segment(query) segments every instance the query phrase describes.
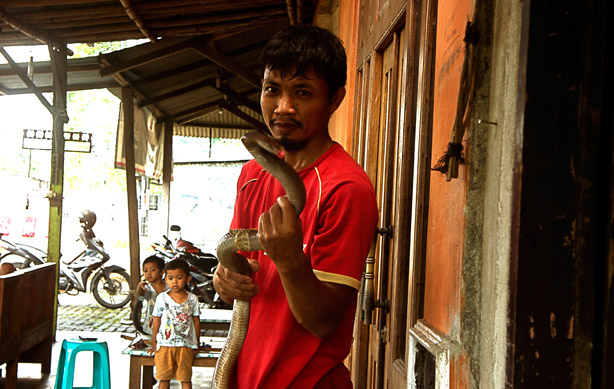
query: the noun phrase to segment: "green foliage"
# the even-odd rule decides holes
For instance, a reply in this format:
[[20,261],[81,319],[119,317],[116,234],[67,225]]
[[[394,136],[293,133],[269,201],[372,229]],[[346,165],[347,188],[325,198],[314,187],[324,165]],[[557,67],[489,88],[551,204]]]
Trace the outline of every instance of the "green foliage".
[[74,54],[71,58],[80,58],[89,57],[122,49],[126,46],[124,42],[113,41],[115,42],[100,42],[92,44],[79,44],[70,46],[71,50],[73,50]]
[[65,127],[65,130],[91,133],[93,145],[91,154],[68,152],[65,155],[65,169],[64,178],[66,191],[92,189],[108,189],[125,190],[125,175],[114,168],[115,142],[118,118],[119,100],[106,90],[91,90],[87,91],[71,92],[68,99],[68,113],[70,120]]

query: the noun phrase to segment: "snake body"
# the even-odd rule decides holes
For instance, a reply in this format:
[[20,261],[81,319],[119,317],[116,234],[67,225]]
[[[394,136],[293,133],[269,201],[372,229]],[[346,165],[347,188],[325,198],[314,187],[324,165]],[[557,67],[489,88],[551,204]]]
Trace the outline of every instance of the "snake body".
[[[282,159],[278,155],[280,147],[273,139],[257,131],[249,131],[241,139],[244,145],[258,163],[268,172],[279,181],[284,188],[289,201],[294,206],[297,216],[301,212],[305,204],[306,195],[304,185],[298,173]],[[250,312],[250,301],[234,300],[233,311],[231,323],[226,341],[216,364],[213,380],[213,388],[222,389],[229,388],[235,363],[244,341],[247,332]],[[244,257],[235,252],[240,251],[257,251],[263,249],[258,239],[257,230],[253,229],[237,229],[230,231],[222,237],[218,244],[216,253],[219,261],[226,269],[246,275],[251,275],[249,263]]]

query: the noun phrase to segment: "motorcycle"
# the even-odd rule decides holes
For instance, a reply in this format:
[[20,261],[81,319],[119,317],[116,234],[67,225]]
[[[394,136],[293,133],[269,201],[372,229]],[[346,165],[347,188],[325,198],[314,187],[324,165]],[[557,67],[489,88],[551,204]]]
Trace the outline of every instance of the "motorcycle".
[[[79,238],[87,248],[71,260],[67,262],[60,260],[59,267],[58,292],[76,296],[80,292],[88,292],[88,282],[91,277],[90,289],[96,301],[106,308],[115,309],[123,307],[131,300],[130,287],[130,277],[123,267],[114,265],[106,266],[105,263],[109,261],[110,256],[104,248],[103,243],[95,235],[92,229],[96,221],[96,216],[94,212],[86,210],[81,213],[79,220],[82,228]],[[1,247],[9,251],[0,257],[0,259],[12,262],[16,268],[24,268],[45,263],[47,258],[47,253],[28,245],[7,242],[0,233]]]
[[96,221],[96,216],[94,212],[86,210],[81,213],[79,220],[82,228],[79,238],[87,248],[68,262],[60,261],[60,266],[58,286],[59,292],[75,295],[81,292],[87,292],[89,280],[91,276],[90,290],[98,303],[107,308],[114,309],[121,308],[130,302],[131,298],[130,290],[131,280],[129,275],[124,268],[116,265],[104,265],[110,260],[110,256],[103,246],[103,242],[96,237],[92,229]]
[[[213,286],[213,275],[218,264],[217,258],[212,254],[203,252],[189,241],[183,240],[180,235],[174,244],[166,235],[162,235],[165,243],[156,243],[152,244],[155,254],[166,262],[179,259],[187,261],[190,266],[190,272],[191,280],[188,285],[187,289],[198,297],[199,301],[205,308],[220,309],[231,309],[231,306],[225,303],[216,292]],[[135,302],[132,312],[132,320],[135,327],[139,332],[147,333],[147,326],[143,326],[147,318],[147,308],[149,303],[145,300]],[[171,231],[180,233],[180,227],[176,225],[171,225]]]
[[0,256],[0,262],[10,262],[18,269],[26,268],[32,265],[36,265],[44,263],[46,260],[47,253],[44,251],[32,246],[20,243],[12,243],[4,238],[5,234],[0,233],[0,246],[3,252]]

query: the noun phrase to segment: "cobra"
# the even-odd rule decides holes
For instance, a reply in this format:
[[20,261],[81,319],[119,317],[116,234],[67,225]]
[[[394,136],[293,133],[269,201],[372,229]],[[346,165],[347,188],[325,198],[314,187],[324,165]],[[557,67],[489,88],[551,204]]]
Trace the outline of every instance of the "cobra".
[[[298,173],[282,159],[278,155],[281,148],[272,138],[256,131],[249,131],[241,139],[244,145],[258,163],[268,172],[279,181],[284,188],[289,202],[294,206],[297,216],[304,209],[306,194],[304,185]],[[230,387],[231,378],[236,360],[244,342],[248,327],[250,311],[250,301],[234,300],[232,318],[227,339],[216,364],[213,380],[213,388],[222,389]],[[219,261],[226,269],[246,275],[251,275],[250,267],[246,258],[236,253],[238,251],[254,251],[263,250],[258,238],[257,229],[236,229],[230,231],[222,237],[217,246],[217,254]]]

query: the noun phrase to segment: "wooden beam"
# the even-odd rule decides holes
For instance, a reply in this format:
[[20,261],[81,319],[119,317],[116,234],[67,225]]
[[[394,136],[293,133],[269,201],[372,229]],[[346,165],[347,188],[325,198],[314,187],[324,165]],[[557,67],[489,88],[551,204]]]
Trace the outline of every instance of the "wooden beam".
[[[261,114],[261,108],[259,102],[256,102],[246,97],[246,96],[235,91],[231,88],[225,85],[217,86],[213,83],[212,87],[225,95],[230,98],[259,114]],[[251,91],[247,93],[247,94],[251,94]],[[257,91],[253,91],[254,94]]]
[[299,24],[299,25],[304,23],[304,15],[303,0],[295,0],[296,2],[296,16],[297,24]]
[[6,23],[13,28],[34,39],[41,43],[49,45],[56,49],[62,49],[66,50],[67,55],[71,56],[75,54],[69,49],[65,48],[65,44],[59,42],[50,36],[39,31],[23,23],[10,14],[5,11],[3,7],[0,6],[0,19]]
[[[186,14],[195,13],[209,13],[222,10],[226,10],[232,6],[230,2],[226,1],[221,2],[209,1],[202,1],[197,3],[193,0],[174,0],[172,1],[142,2],[138,4],[139,13],[146,16],[157,15],[168,15],[170,10],[181,8],[179,9]],[[248,2],[250,8],[261,9],[268,7],[279,6],[279,0],[268,0],[264,1],[252,0]]]
[[130,274],[132,283],[131,289],[135,291],[140,280],[140,246],[139,239],[138,206],[136,184],[134,132],[134,103],[133,90],[129,87],[123,87],[122,92],[123,120],[123,135],[127,196],[129,234],[130,268]]
[[[49,201],[48,235],[47,250],[47,261],[59,264],[61,248],[61,237],[63,197],[64,167],[64,125],[68,120],[66,112],[67,60],[67,52],[63,50],[57,50],[49,43],[48,48],[53,69],[53,79],[54,93],[52,113],[53,119],[50,170],[49,193],[47,197]],[[57,316],[57,296],[58,290],[57,283],[55,283],[54,297],[54,321],[53,330],[55,335]],[[56,266],[56,277],[59,273],[59,266]]]
[[164,121],[163,155],[162,178],[163,195],[162,204],[162,209],[164,213],[163,219],[165,224],[165,229],[168,235],[170,206],[171,184],[173,161],[173,155],[172,151],[174,124],[172,119],[167,117]]
[[262,122],[250,116],[241,110],[237,107],[224,101],[219,105],[226,110],[232,113],[236,116],[254,126],[255,129],[266,134],[270,134],[269,133],[268,127]]
[[187,93],[210,86],[215,82],[215,78],[209,78],[196,83],[182,88],[176,89],[158,96],[145,99],[138,104],[139,108],[150,105],[155,103],[173,98],[181,95]]
[[[191,44],[190,41],[183,41],[176,44],[145,54],[121,63],[107,66],[99,71],[102,77],[117,73],[137,67],[169,56],[185,50],[191,48]],[[105,57],[104,54],[98,57]]]
[[295,25],[297,23],[296,12],[296,8],[294,0],[286,0],[287,10],[287,12],[290,22],[291,25]]
[[231,58],[202,42],[192,41],[192,48],[196,51],[217,64],[251,84],[259,88],[261,87],[261,80],[259,76],[248,70]]
[[209,60],[202,60],[187,65],[174,68],[160,72],[152,74],[142,78],[132,81],[132,85],[138,86],[154,82],[159,82],[160,80],[176,76],[180,74],[201,68],[211,64]]
[[146,38],[147,38],[153,43],[157,42],[157,38],[151,33],[140,16],[136,10],[132,5],[131,0],[120,0],[120,1],[126,12],[130,18],[136,25]]
[[[89,83],[72,84],[67,86],[67,91],[76,91],[98,89],[104,89],[121,87],[120,84],[113,80],[108,80],[110,81],[105,81]],[[31,89],[27,88],[5,88],[0,85],[0,93],[7,95],[18,95],[32,93]],[[53,86],[42,86],[37,89],[43,93],[48,93],[53,92]]]
[[3,2],[4,6],[9,7],[21,7],[19,8],[34,7],[54,6],[63,5],[69,5],[88,4],[92,2],[91,0],[4,0]]
[[283,15],[273,15],[264,17],[259,19],[247,20],[243,22],[233,21],[224,21],[217,23],[199,25],[183,26],[176,26],[160,27],[155,30],[159,35],[168,37],[175,36],[211,35],[215,34],[216,38],[232,36],[242,32],[257,29],[266,29],[279,26],[288,19]]
[[[44,22],[40,22],[36,24],[39,29],[48,30],[55,30],[79,27],[88,26],[92,26],[92,18],[86,18],[82,15],[74,15],[76,16],[63,21],[54,19]],[[126,15],[120,15],[122,16],[105,17],[95,18],[96,25],[112,25],[126,22]]]
[[[101,67],[96,63],[88,63],[90,64],[78,63],[79,59],[72,59],[68,61],[67,69],[68,73],[90,71],[98,71]],[[52,67],[50,62],[44,61],[46,62],[34,62],[34,73],[38,75],[43,74],[48,74],[52,73]],[[14,70],[10,70],[8,69],[0,69],[0,76],[12,76],[17,74]],[[27,69],[28,63],[19,63],[18,66],[23,69]]]
[[[0,47],[0,53],[4,56],[11,67],[17,74],[20,78],[26,85],[31,92],[34,93],[39,100],[52,115],[55,113],[53,107],[46,99],[42,94],[42,93],[33,82],[27,75],[26,71],[25,71],[15,63],[11,57],[1,45]],[[54,86],[54,91],[56,90]]]
[[132,34],[137,35],[139,39],[142,38],[141,32],[136,27],[128,18],[123,24],[122,22],[108,25],[94,25],[82,27],[65,28],[55,31],[54,35],[60,39],[64,38],[74,43],[80,42],[82,36],[94,35],[103,36],[106,34],[117,33]]
[[198,26],[207,24],[241,20],[249,20],[260,19],[267,16],[278,15],[285,15],[285,9],[278,7],[266,9],[257,9],[239,12],[227,12],[197,16],[186,18],[180,18],[180,19],[171,17],[155,20],[149,23],[150,28],[159,28],[183,26]]
[[180,124],[180,119],[181,119],[189,115],[200,113],[210,108],[219,106],[223,102],[223,99],[213,101],[193,107],[175,114],[171,117]]
[[123,9],[120,5],[106,5],[102,6],[94,6],[74,8],[67,9],[63,8],[53,8],[40,13],[40,10],[28,11],[20,13],[19,16],[22,22],[39,21],[36,23],[59,21],[57,22],[62,22],[79,19],[88,20],[92,18],[97,18],[102,15],[106,17],[115,17],[119,16],[126,17],[125,11]]

